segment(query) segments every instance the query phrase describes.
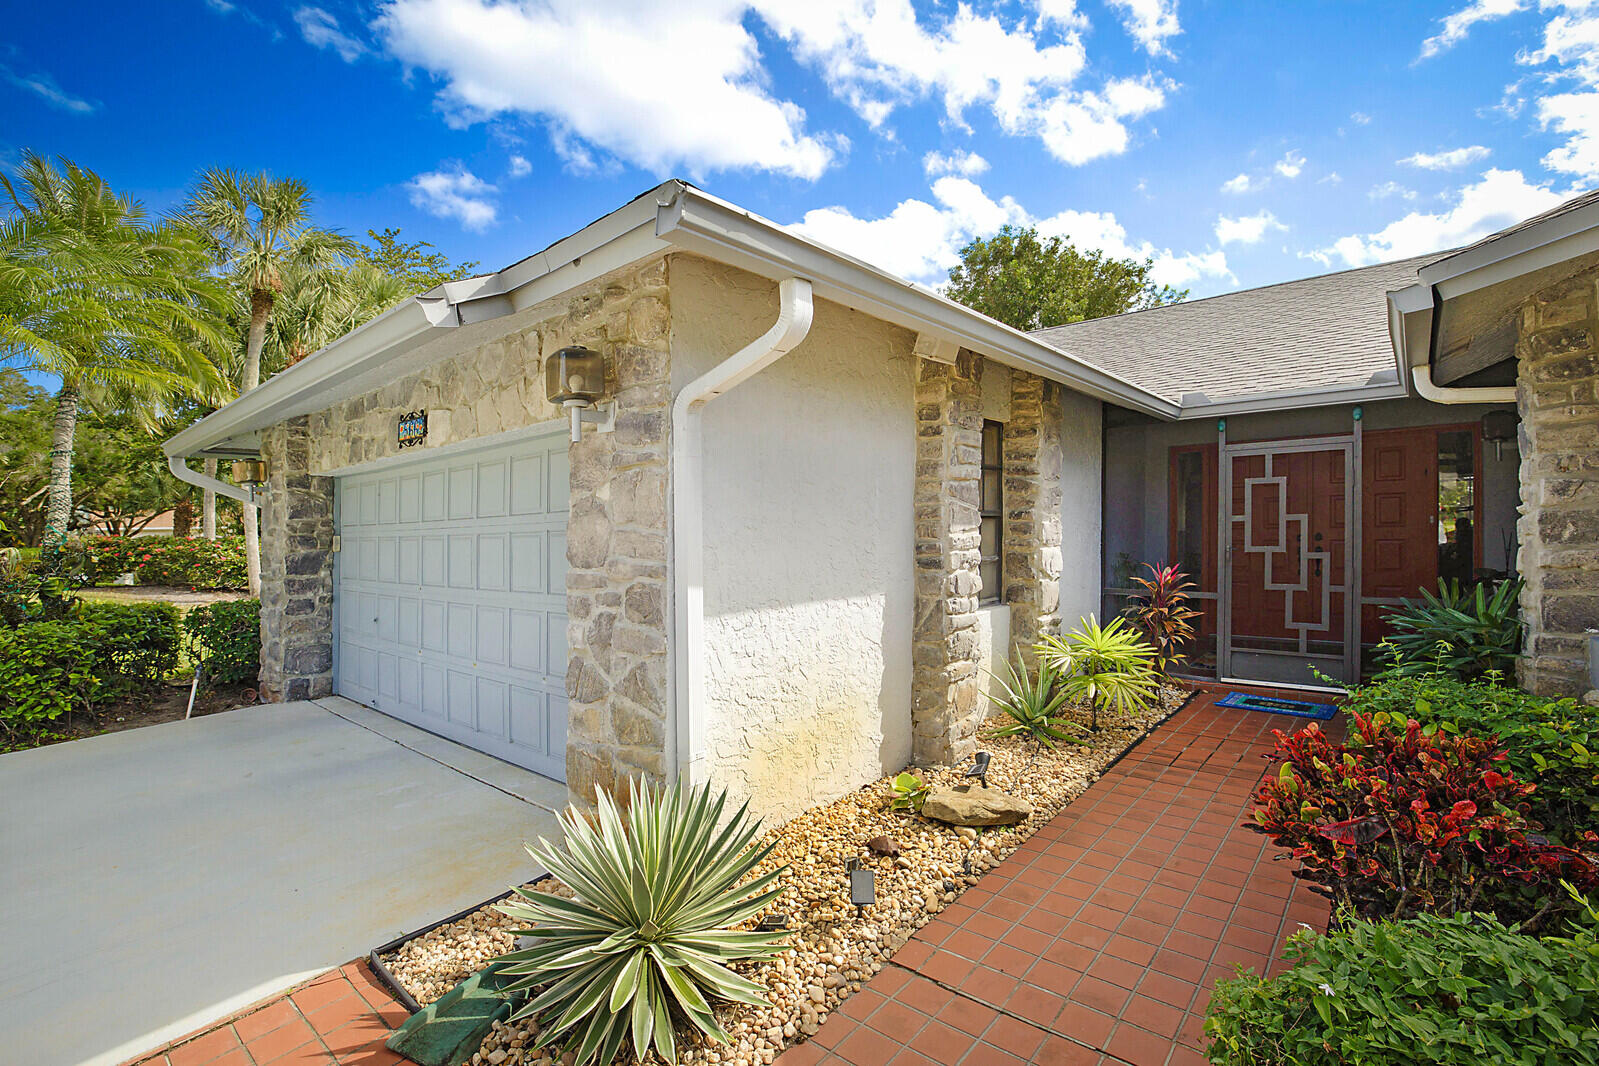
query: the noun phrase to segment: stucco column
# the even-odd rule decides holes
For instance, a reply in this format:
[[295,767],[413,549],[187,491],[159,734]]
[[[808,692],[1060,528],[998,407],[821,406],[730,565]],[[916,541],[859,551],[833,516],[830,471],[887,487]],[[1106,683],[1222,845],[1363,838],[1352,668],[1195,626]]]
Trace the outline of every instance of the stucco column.
[[1024,371],[1012,370],[1010,419],[1005,423],[1003,439],[1004,517],[1004,560],[1005,600],[1010,606],[1012,643],[1027,648],[1042,634],[1059,631],[1059,588],[1062,562],[1061,527],[1062,408],[1060,386]]
[[665,778],[666,717],[669,711],[666,625],[668,561],[667,497],[671,327],[665,261],[640,273],[632,287],[615,286],[573,301],[568,318],[546,329],[541,340],[543,357],[568,344],[584,344],[607,355],[607,391],[618,403],[615,432],[601,433],[587,426],[582,443],[569,446],[571,506],[567,535],[568,697],[567,784],[573,799],[589,804],[598,787],[616,793],[628,777]]
[[1521,458],[1520,571],[1527,584],[1521,602],[1528,633],[1518,675],[1522,686],[1545,695],[1579,695],[1592,687],[1588,674],[1586,629],[1599,628],[1599,349],[1596,345],[1596,272],[1590,271],[1537,294],[1523,306],[1517,350]]
[[310,455],[309,418],[301,417],[264,430],[260,450],[269,467],[266,497],[260,511],[262,568],[260,689],[264,700],[277,701],[320,698],[332,694],[333,602],[333,480],[309,474]]
[[959,761],[975,750],[975,733],[985,715],[976,659],[978,651],[977,608],[981,591],[979,501],[982,414],[980,380],[982,358],[963,349],[953,365],[926,360],[919,361],[916,389],[917,453],[915,491],[915,601],[912,697],[913,759],[921,765]]

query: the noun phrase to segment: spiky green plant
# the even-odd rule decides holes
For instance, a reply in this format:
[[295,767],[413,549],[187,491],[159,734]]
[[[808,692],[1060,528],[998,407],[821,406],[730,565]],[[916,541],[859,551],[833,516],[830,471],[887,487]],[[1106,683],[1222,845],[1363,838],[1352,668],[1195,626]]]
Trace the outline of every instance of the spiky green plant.
[[533,938],[534,945],[502,957],[505,973],[521,978],[507,987],[507,994],[533,993],[513,1018],[538,1017],[538,1046],[560,1041],[578,1063],[611,1062],[629,1036],[640,1060],[652,1045],[667,1062],[676,1063],[675,1021],[681,1017],[715,1042],[730,1039],[711,1011],[712,998],[763,1006],[762,987],[726,968],[728,960],[770,958],[787,948],[783,933],[730,929],[756,915],[777,897],[780,868],[740,883],[773,849],[756,843],[760,823],[747,815],[747,802],[718,830],[726,804],[726,791],[712,797],[709,785],[693,789],[632,782],[625,817],[607,793],[599,792],[594,825],[571,807],[560,817],[567,845],[560,850],[543,839],[526,850],[574,895],[574,899],[523,889],[500,910],[529,924],[517,934]]
[[1006,676],[992,675],[1004,691],[1003,697],[985,692],[986,697],[1008,715],[1011,721],[986,733],[991,739],[1020,736],[1052,749],[1055,741],[1085,743],[1064,729],[1071,724],[1057,713],[1069,698],[1069,694],[1060,684],[1060,673],[1048,662],[1040,661],[1036,673],[1030,671],[1018,650],[1014,663],[1006,662]]
[[1098,714],[1102,711],[1123,714],[1145,708],[1157,697],[1159,678],[1154,668],[1156,649],[1141,641],[1124,619],[1117,618],[1102,626],[1092,616],[1080,620],[1080,629],[1063,636],[1045,635],[1034,647],[1041,661],[1061,672],[1061,686],[1071,700],[1087,700],[1091,708],[1091,728],[1097,731]]

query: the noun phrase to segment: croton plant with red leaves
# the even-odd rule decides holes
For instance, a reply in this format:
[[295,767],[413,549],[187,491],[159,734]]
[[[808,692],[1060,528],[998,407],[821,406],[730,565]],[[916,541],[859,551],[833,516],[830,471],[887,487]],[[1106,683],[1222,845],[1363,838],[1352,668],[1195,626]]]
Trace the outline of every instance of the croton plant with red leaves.
[[1540,826],[1528,817],[1528,798],[1535,786],[1513,776],[1497,738],[1442,734],[1409,720],[1403,729],[1360,715],[1351,715],[1351,741],[1336,744],[1314,723],[1291,735],[1278,731],[1274,758],[1284,760],[1257,790],[1251,828],[1268,835],[1302,864],[1296,875],[1310,880],[1336,904],[1366,918],[1398,918],[1424,911],[1444,915],[1465,911],[1490,911],[1531,931],[1569,903],[1561,878],[1587,891],[1599,885],[1599,837],[1590,831],[1575,847],[1555,846],[1539,834]]

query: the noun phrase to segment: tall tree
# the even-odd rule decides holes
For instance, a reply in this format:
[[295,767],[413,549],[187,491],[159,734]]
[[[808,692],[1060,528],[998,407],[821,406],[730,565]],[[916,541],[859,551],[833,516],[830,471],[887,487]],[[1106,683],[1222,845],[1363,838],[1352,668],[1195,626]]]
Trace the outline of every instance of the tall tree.
[[961,263],[950,270],[948,292],[950,298],[1021,330],[1033,330],[1178,302],[1187,297],[1187,291],[1156,284],[1152,279],[1153,261],[1111,258],[1099,251],[1082,251],[1060,237],[1040,237],[1036,229],[1007,226],[991,237],[974,239],[960,251]]
[[[274,179],[266,174],[247,175],[224,169],[206,170],[191,197],[187,213],[197,227],[209,235],[217,263],[230,278],[249,307],[243,364],[239,380],[240,395],[260,384],[261,358],[269,322],[287,271],[341,267],[358,249],[346,236],[314,225],[311,219],[312,197],[306,185],[297,179]],[[245,545],[250,592],[260,594],[259,532],[256,508],[247,505],[244,510]]]
[[64,159],[56,163],[28,152],[13,179],[0,174],[5,219],[0,220],[0,364],[58,377],[50,451],[50,475],[44,544],[54,552],[64,539],[72,517],[72,457],[78,420],[85,403],[138,401],[152,418],[176,396],[216,399],[222,383],[209,354],[222,345],[215,326],[226,306],[226,291],[208,274],[206,248],[189,227],[172,221],[152,221],[138,202],[113,192],[99,176]]
[[368,241],[360,248],[360,258],[403,284],[402,296],[424,292],[443,282],[458,280],[471,276],[481,264],[477,260],[452,265],[446,255],[433,250],[434,246],[427,241],[407,242],[402,240],[399,228],[388,227],[380,231],[368,230]]

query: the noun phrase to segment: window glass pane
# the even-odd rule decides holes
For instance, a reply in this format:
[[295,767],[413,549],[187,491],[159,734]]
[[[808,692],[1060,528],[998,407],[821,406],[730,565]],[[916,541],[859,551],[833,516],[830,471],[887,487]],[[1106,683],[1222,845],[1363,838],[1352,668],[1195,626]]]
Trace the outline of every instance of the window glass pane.
[[1469,430],[1439,432],[1438,438],[1438,571],[1440,577],[1466,583],[1475,577],[1475,532],[1473,528],[1475,509],[1475,473],[1474,438]]
[[981,542],[980,553],[984,558],[995,557],[999,554],[999,537],[1000,519],[991,517],[986,517],[981,520]]
[[1000,423],[986,421],[983,427],[983,448],[982,465],[988,467],[999,467],[1002,463],[1002,437]]
[[1002,506],[1001,478],[997,472],[984,471],[981,480],[981,497],[980,510],[986,512],[999,513]]
[[1205,456],[1197,450],[1177,453],[1175,467],[1175,562],[1187,576],[1197,584],[1203,576],[1205,534],[1204,520],[1205,510],[1203,469]]
[[999,564],[997,560],[981,562],[980,567],[980,574],[983,586],[980,596],[982,602],[989,603],[998,602],[1001,597]]

